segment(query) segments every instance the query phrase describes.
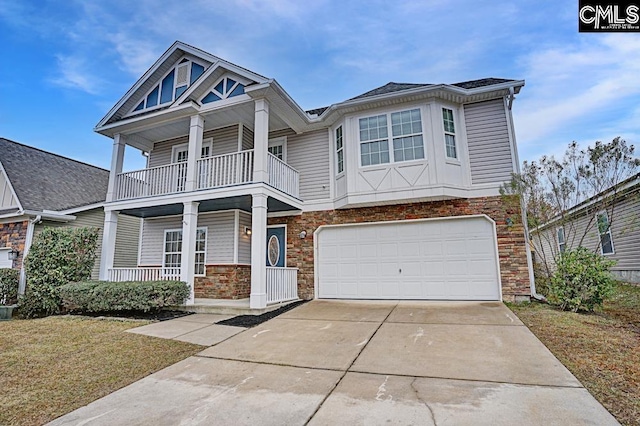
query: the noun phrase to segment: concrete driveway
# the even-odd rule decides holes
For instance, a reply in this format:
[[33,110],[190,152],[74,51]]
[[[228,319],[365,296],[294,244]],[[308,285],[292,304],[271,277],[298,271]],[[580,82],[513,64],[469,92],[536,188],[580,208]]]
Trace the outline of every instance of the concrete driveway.
[[300,425],[362,424],[477,425],[614,425],[618,423],[582,386],[575,378],[519,320],[510,310],[500,303],[441,302],[367,302],[312,301],[254,328],[244,330],[197,354],[54,421],[53,425]]

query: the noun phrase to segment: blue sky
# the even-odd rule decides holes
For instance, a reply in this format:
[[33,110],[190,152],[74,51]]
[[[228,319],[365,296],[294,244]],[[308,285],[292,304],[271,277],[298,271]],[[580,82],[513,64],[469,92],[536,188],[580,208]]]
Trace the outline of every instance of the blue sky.
[[[418,83],[449,83],[486,77],[525,79],[526,84],[514,105],[514,118],[521,160],[533,160],[544,154],[560,154],[571,140],[586,144],[619,136],[636,145],[640,139],[640,34],[585,34],[577,32],[577,1],[461,1],[448,0],[420,1],[246,0],[164,0],[54,1],[0,0],[0,43],[3,60],[0,69],[0,136],[107,168],[111,157],[111,139],[93,133],[93,127],[127,90],[175,40],[180,40],[278,81],[303,108],[310,109],[342,101],[391,81]],[[126,168],[144,167],[141,157],[136,153],[127,153]]]

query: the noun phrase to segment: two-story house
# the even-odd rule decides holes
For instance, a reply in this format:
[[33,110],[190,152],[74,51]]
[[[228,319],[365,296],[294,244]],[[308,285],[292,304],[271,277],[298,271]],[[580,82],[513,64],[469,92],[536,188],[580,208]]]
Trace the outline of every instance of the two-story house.
[[[181,42],[174,43],[107,114],[94,129],[113,140],[113,153],[105,215],[101,278],[111,280],[175,278],[186,281],[193,289],[190,305],[201,299],[249,298],[252,309],[295,298],[489,300],[527,298],[531,292],[524,229],[518,219],[521,210],[507,207],[498,190],[518,167],[511,106],[524,81],[491,78],[454,84],[389,84],[328,107],[305,112],[274,79],[267,78]],[[116,229],[123,214],[142,218],[137,268],[114,268]],[[122,171],[125,146],[135,147],[148,157],[146,169]]]

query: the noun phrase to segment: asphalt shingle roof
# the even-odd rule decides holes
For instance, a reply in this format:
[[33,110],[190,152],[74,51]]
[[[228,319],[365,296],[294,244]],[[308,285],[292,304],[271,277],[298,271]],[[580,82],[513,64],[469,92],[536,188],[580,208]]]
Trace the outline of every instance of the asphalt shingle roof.
[[26,210],[33,210],[40,211],[45,210],[60,211],[97,203],[105,201],[108,183],[109,171],[104,169],[2,138],[0,138],[0,160],[22,206]]

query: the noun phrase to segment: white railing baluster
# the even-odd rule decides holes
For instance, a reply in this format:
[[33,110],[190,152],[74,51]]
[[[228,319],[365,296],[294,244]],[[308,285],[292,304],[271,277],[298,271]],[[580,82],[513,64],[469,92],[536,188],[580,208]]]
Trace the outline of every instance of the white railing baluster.
[[299,299],[298,298],[297,287],[297,276],[298,268],[267,267],[267,303],[270,304]]
[[295,197],[299,197],[299,172],[272,154],[268,152],[268,168],[269,184],[275,188]]
[[180,280],[180,268],[145,267],[141,267],[139,268],[113,268],[109,269],[108,280],[113,282],[136,281],[176,280],[175,281]]

